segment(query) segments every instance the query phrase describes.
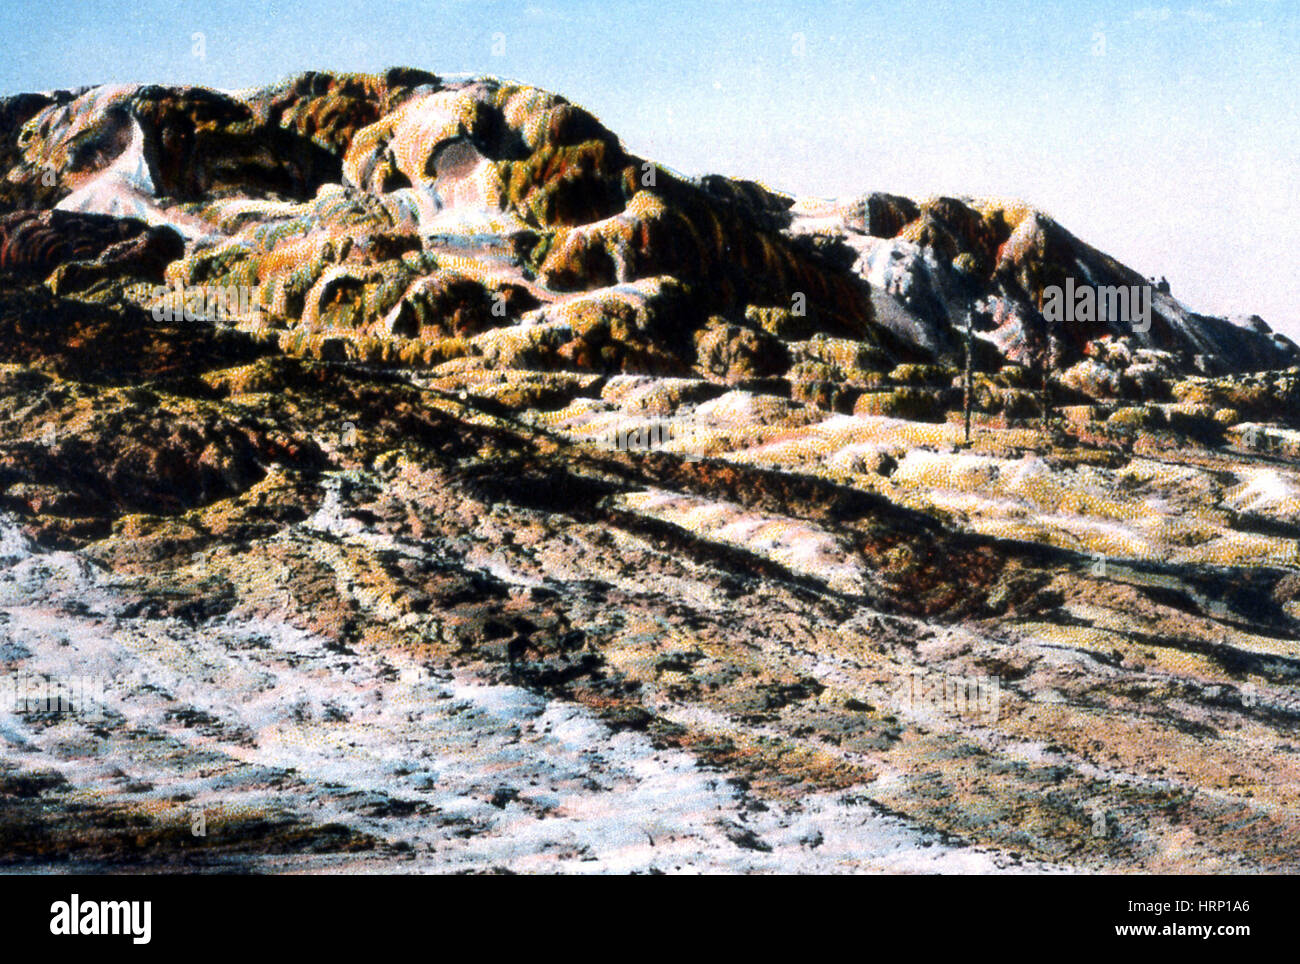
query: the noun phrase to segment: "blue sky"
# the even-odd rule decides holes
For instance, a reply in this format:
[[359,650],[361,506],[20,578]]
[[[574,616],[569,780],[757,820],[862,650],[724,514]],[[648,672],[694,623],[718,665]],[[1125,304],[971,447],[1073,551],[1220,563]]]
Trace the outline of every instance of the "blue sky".
[[[593,111],[634,150],[689,174],[716,172],[756,178],[786,191],[830,195],[886,190],[907,194],[984,194],[1025,198],[1085,239],[1148,275],[1167,275],[1176,294],[1199,311],[1255,313],[1300,339],[1300,94],[1300,3],[1295,0],[1193,0],[1189,2],[924,2],[920,0],[655,0],[563,0],[330,3],[315,0],[178,3],[161,0],[5,0],[0,16],[7,51],[0,63],[0,91],[136,80],[233,88],[264,83],[301,69],[373,70],[400,63],[443,72],[491,73],[552,89]],[[202,59],[195,53],[194,33],[202,33]]]

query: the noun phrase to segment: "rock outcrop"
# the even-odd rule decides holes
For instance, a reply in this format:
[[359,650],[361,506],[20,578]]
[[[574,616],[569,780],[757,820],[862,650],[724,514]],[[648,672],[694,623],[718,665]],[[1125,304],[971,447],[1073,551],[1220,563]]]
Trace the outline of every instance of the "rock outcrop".
[[[939,197],[921,201],[875,193],[845,204],[789,198],[758,184],[713,176],[691,181],[630,153],[594,116],[553,93],[490,79],[447,82],[432,73],[398,67],[377,76],[308,72],[267,87],[238,93],[140,84],[8,97],[1,106],[4,175],[0,202],[16,208],[102,214],[172,228],[187,240],[184,253],[171,259],[167,280],[192,285],[241,285],[258,289],[257,311],[243,322],[336,337],[349,357],[443,357],[432,344],[519,324],[528,310],[555,314],[568,299],[615,306],[618,286],[670,277],[680,286],[690,325],[704,338],[709,319],[788,342],[817,334],[856,341],[889,368],[902,361],[954,362],[961,354],[965,315],[974,313],[980,369],[1040,364],[1049,336],[1059,372],[1087,360],[1097,369],[1070,382],[1080,392],[1142,378],[1117,362],[1158,351],[1177,373],[1214,375],[1287,366],[1300,360],[1296,347],[1257,320],[1244,325],[1196,314],[1161,289],[1153,292],[1151,325],[1141,332],[1121,320],[1057,324],[1050,333],[1042,313],[1044,289],[1071,276],[1098,285],[1144,285],[1145,280],[1025,204]],[[687,338],[672,326],[640,334],[655,345],[645,358],[680,357]],[[775,342],[757,368],[777,378],[790,353]],[[788,378],[810,397],[827,396],[803,368]]]

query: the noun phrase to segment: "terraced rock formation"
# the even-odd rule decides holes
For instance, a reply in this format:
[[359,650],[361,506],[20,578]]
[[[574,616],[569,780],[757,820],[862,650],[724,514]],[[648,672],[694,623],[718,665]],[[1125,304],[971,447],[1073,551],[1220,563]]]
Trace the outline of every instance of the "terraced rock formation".
[[[685,178],[628,152],[590,113],[533,87],[396,69],[376,77],[310,73],[252,92],[125,86],[25,95],[0,104],[0,463],[0,657],[7,680],[99,680],[94,700],[66,709],[30,695],[0,705],[0,861],[22,867],[470,871],[1297,871],[1300,633],[1300,357],[1262,322],[1207,318],[1158,291],[1147,331],[1117,322],[1049,328],[1039,308],[1044,287],[1071,276],[1124,285],[1144,280],[1026,205],[975,199],[794,199],[748,181]],[[230,287],[256,292],[242,315],[177,321],[163,313],[189,290]],[[975,318],[975,438],[967,445],[960,425],[962,328]],[[1044,421],[1041,361],[1051,335],[1050,411]]]

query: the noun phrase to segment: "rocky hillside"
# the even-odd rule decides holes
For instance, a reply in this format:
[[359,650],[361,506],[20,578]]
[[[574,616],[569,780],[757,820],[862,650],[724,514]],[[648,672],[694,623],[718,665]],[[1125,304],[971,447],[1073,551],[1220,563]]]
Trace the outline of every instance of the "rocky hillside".
[[[1043,290],[1065,279],[1129,286],[1146,281],[1025,204],[971,198],[806,200],[722,176],[690,180],[632,154],[591,113],[535,88],[397,69],[375,76],[310,73],[250,92],[120,85],[0,100],[0,662],[9,677],[107,680],[93,712],[0,704],[0,860],[21,866],[468,870],[1297,871],[1300,695],[1300,351],[1261,322],[1207,318],[1157,290],[1148,328],[1119,321],[1046,323]],[[964,324],[974,326],[974,441],[960,424]],[[191,297],[221,288],[249,294],[217,310]]]
[[[98,254],[108,241],[92,219],[35,219],[41,210],[107,215],[173,229],[186,241],[183,257],[167,249],[166,279],[187,284],[258,286],[253,326],[287,333],[295,345],[329,339],[348,359],[431,363],[461,356],[501,364],[526,355],[549,367],[588,371],[714,372],[731,379],[785,377],[798,395],[825,391],[806,352],[792,346],[819,335],[855,341],[855,380],[870,382],[904,362],[957,360],[967,312],[975,313],[981,369],[1036,362],[1044,335],[1042,289],[1071,277],[1097,285],[1144,285],[1146,279],[1079,240],[1043,213],[1016,202],[871,194],[842,203],[797,201],[754,184],[714,176],[692,182],[629,152],[594,116],[551,93],[487,79],[447,83],[430,73],[398,68],[377,77],[307,73],[271,87],[232,95],[194,87],[116,86],[13,97],[1,105],[4,174],[0,198],[13,212],[2,233],[6,263],[41,268]],[[1257,319],[1240,323],[1195,314],[1167,293],[1156,292],[1151,329],[1139,333],[1123,322],[1062,325],[1055,349],[1070,385],[1095,398],[1122,393],[1152,372],[1216,374],[1287,366],[1300,360],[1296,347]],[[114,272],[114,280],[159,279],[157,256]],[[60,287],[82,293],[103,279],[74,269]]]

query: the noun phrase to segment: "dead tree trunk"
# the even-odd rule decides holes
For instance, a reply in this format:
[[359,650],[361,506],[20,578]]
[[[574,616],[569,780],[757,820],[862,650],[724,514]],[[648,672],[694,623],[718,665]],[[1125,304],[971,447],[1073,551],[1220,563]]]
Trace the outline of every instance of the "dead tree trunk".
[[1045,437],[1049,430],[1051,411],[1051,377],[1053,365],[1053,339],[1049,321],[1045,331],[1041,365],[1042,375],[1041,401],[1042,431]]
[[964,401],[965,444],[969,445],[971,438],[972,399],[972,361],[973,313],[968,311],[966,316],[965,337]]

